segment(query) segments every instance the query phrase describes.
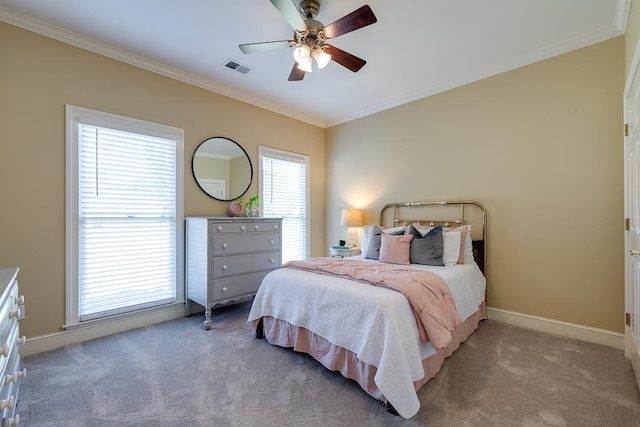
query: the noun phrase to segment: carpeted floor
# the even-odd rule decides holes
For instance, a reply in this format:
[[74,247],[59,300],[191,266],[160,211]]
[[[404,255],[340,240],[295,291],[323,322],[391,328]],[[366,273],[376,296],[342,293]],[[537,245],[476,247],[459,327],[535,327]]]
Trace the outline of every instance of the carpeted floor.
[[39,426],[396,426],[640,426],[640,397],[630,364],[621,350],[540,333],[489,320],[482,322],[479,328],[444,365],[440,373],[418,392],[422,408],[414,418],[406,420],[387,413],[383,404],[368,396],[355,383],[327,370],[310,357],[254,339],[246,321],[250,303],[244,303],[214,311],[212,330],[204,331],[201,316],[180,319],[103,338],[26,358],[22,361],[29,373],[21,382],[19,407],[20,425]]

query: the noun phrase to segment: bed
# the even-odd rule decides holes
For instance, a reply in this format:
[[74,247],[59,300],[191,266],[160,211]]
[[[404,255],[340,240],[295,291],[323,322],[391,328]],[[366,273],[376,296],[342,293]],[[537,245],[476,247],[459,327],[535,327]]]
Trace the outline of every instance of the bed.
[[478,327],[481,320],[486,318],[485,294],[486,288],[485,266],[487,215],[483,206],[475,201],[432,202],[420,201],[384,205],[380,215],[380,224],[363,227],[361,256],[343,259],[321,258],[290,262],[265,277],[255,297],[248,318],[257,338],[265,338],[269,343],[309,354],[329,369],[357,382],[367,394],[385,403],[389,412],[407,418],[413,417],[421,407],[416,391],[439,371],[444,362]]

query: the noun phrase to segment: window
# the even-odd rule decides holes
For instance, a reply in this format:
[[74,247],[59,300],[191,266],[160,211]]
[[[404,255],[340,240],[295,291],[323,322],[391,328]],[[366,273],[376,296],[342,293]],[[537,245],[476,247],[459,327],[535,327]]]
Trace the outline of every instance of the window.
[[67,301],[66,326],[73,326],[85,321],[181,301],[183,297],[182,262],[183,242],[182,180],[183,172],[183,131],[179,129],[67,105]]
[[283,217],[282,238],[282,262],[299,259],[306,259],[308,255],[308,241],[309,181],[308,177],[309,161],[309,156],[259,146],[259,163],[262,169],[260,175],[260,193],[265,217]]

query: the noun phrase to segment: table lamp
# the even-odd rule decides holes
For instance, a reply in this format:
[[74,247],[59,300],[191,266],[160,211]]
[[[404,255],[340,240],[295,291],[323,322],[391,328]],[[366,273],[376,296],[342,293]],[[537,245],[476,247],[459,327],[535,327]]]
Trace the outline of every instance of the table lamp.
[[360,227],[363,225],[362,212],[358,209],[350,208],[352,209],[343,209],[341,213],[340,225],[343,226],[349,227],[346,237],[346,242],[347,246],[352,247],[356,247],[358,242],[358,235],[355,227]]

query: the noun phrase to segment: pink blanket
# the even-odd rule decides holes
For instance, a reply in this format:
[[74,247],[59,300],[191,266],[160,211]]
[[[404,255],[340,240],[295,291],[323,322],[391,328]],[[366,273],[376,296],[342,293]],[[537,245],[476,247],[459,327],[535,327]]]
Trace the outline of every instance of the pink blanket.
[[457,312],[455,302],[445,281],[438,275],[429,271],[412,269],[396,265],[353,260],[330,258],[315,258],[306,260],[288,262],[282,267],[311,271],[322,274],[348,278],[373,285],[393,289],[403,294],[409,302],[415,315],[420,337],[424,341],[430,340],[435,348],[442,349],[450,343],[453,334],[461,320]]

